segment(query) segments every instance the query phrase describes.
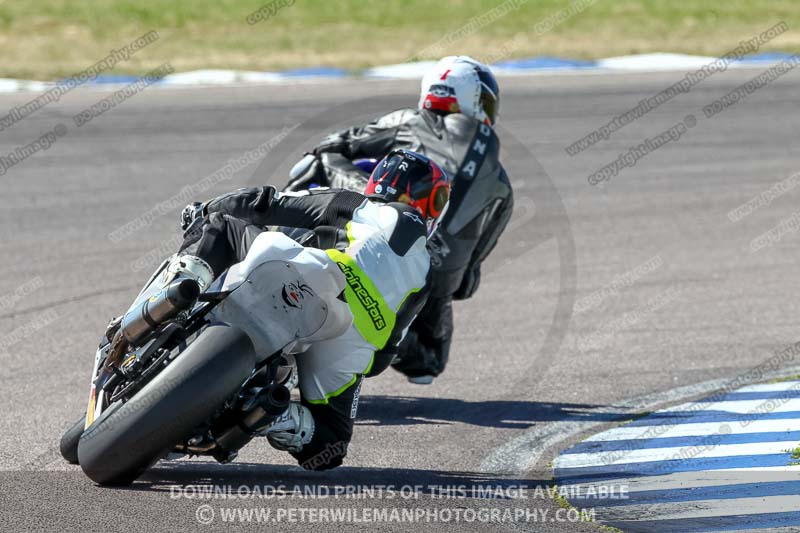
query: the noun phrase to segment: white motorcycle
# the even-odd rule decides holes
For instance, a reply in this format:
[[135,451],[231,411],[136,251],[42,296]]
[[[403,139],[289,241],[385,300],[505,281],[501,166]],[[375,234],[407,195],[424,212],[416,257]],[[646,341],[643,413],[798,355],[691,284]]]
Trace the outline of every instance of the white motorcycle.
[[222,463],[232,461],[243,446],[287,409],[297,374],[293,354],[301,352],[314,342],[339,335],[349,328],[352,318],[344,301],[325,302],[318,294],[339,294],[345,287],[344,277],[323,251],[305,247],[281,232],[264,232],[255,239],[244,260],[225,271],[203,292],[195,280],[175,278],[168,267],[173,258],[166,260],[152,276],[125,315],[111,322],[96,353],[86,416],[63,434],[60,451],[67,462],[78,463],[89,478],[103,485],[123,485],[131,483],[156,461],[172,453],[210,456]]

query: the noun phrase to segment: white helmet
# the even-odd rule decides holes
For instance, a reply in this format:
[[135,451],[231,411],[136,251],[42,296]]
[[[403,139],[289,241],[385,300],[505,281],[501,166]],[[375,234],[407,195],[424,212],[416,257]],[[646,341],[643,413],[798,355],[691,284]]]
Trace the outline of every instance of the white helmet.
[[499,110],[499,86],[489,67],[467,56],[448,56],[440,60],[422,79],[419,108],[445,114],[452,113],[463,113],[491,126],[495,124]]

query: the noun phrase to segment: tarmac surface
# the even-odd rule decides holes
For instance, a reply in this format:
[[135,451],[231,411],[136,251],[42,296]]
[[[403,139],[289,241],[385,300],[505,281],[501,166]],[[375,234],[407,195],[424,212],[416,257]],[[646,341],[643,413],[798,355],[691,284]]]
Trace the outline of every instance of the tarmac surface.
[[[417,82],[353,80],[252,87],[145,90],[79,127],[73,117],[110,94],[81,88],[0,132],[0,155],[6,155],[64,124],[53,144],[10,167],[0,177],[0,478],[3,488],[0,521],[15,531],[231,531],[273,528],[283,530],[472,531],[599,531],[597,524],[569,522],[557,501],[546,495],[556,452],[580,440],[578,435],[554,436],[545,447],[505,460],[502,448],[524,434],[574,420],[612,424],[630,415],[615,407],[631,399],[680,387],[743,374],[796,340],[798,300],[793,281],[799,249],[796,178],[772,187],[800,170],[800,77],[793,71],[708,119],[701,109],[761,72],[740,70],[720,73],[667,102],[574,157],[564,147],[679,80],[682,73],[525,76],[502,79],[501,137],[504,162],[516,191],[515,217],[485,266],[481,287],[474,299],[456,304],[456,332],[449,369],[429,387],[411,385],[391,370],[365,383],[354,437],[345,466],[327,473],[305,473],[264,440],[251,443],[231,466],[199,461],[160,463],[129,489],[102,489],[60,459],[57,446],[62,431],[83,412],[96,342],[109,318],[125,309],[156,264],[176,246],[181,206],[242,186],[283,182],[292,163],[328,131],[417,101]],[[591,185],[588,177],[632,147],[680,123],[693,122],[693,126],[600,185]],[[201,181],[231,160],[272,139],[274,147],[263,160],[225,180]],[[271,509],[267,524],[223,520],[224,508]],[[416,513],[413,521],[364,520],[366,509]],[[210,484],[249,497],[200,499],[194,486]],[[317,496],[251,497],[256,487],[264,494],[279,486]],[[34,98],[33,94],[0,95],[0,109],[9,110]],[[114,240],[109,234],[146,213],[145,226]],[[333,523],[302,509],[338,509],[351,514]],[[729,212],[771,189],[743,218]],[[488,522],[492,514],[517,521]],[[785,220],[784,227],[754,242]],[[181,190],[196,183],[195,195]]]

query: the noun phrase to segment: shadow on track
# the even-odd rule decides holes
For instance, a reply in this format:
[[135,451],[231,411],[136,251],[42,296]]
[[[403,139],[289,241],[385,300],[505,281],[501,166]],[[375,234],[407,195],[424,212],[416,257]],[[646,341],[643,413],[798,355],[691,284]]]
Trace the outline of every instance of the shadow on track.
[[392,486],[398,493],[402,487],[421,487],[420,492],[430,496],[432,490],[439,494],[448,494],[462,498],[473,498],[505,500],[512,499],[522,490],[531,491],[538,487],[552,486],[553,482],[549,474],[537,473],[524,479],[514,476],[505,476],[496,474],[454,471],[435,471],[399,468],[372,468],[343,466],[333,470],[321,472],[304,471],[299,467],[252,463],[236,463],[225,465],[209,462],[181,462],[169,463],[161,462],[129,487],[106,489],[111,490],[169,492],[178,487],[196,486],[209,487],[218,491],[233,491],[233,497],[239,487],[247,487],[252,491],[280,490],[272,496],[299,497],[303,494],[310,495],[329,494],[331,499],[338,493],[342,499],[346,493],[353,498],[360,496],[367,498],[374,497],[376,488]]
[[605,407],[600,405],[507,400],[471,401],[449,398],[405,397],[381,396],[366,396],[361,398],[356,424],[365,425],[403,425],[463,423],[476,426],[509,429],[524,429],[532,426],[539,422],[568,421],[586,421],[611,422],[629,419],[629,414],[597,410]]

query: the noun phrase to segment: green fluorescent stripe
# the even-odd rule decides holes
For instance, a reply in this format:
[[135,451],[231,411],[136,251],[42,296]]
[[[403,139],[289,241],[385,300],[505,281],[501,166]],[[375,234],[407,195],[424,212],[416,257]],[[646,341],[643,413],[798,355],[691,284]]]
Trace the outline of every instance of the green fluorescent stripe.
[[345,293],[348,305],[354,317],[354,324],[361,335],[378,350],[382,349],[386,344],[396,323],[396,312],[391,309],[374,284],[353,258],[347,254],[334,249],[329,249],[325,252],[339,267],[345,275],[346,283]]
[[366,368],[362,373],[363,374],[368,374],[371,370],[374,362],[374,358],[375,352],[373,352],[369,363]]
[[[308,402],[314,404],[328,404],[331,397],[335,397],[341,394],[357,381],[359,374],[354,374],[352,379],[346,384],[342,387],[332,393],[326,394],[324,398],[316,400],[307,399]],[[374,363],[374,358],[375,352],[373,352],[368,365],[364,371],[361,374],[365,375],[369,373]]]
[[419,287],[418,288],[414,288],[409,291],[403,298],[398,306],[398,311],[402,309],[407,299],[413,294],[419,292],[423,288]]
[[335,397],[341,394],[351,386],[357,381],[358,375],[354,374],[352,379],[347,383],[343,386],[337,390],[331,393],[325,395],[323,399],[314,400],[310,399],[306,399],[309,403],[316,404],[328,404],[330,398]]

